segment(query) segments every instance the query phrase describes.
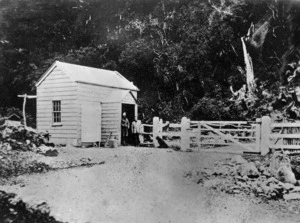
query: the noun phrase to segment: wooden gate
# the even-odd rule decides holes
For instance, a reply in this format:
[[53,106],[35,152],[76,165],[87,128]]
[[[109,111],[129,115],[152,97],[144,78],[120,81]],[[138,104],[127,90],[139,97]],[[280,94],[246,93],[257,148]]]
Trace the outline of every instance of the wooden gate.
[[[179,146],[183,152],[184,151],[192,150],[197,151],[211,147],[220,147],[236,145],[235,148],[244,152],[253,152],[257,153],[261,152],[261,119],[252,122],[242,121],[192,121],[184,117],[181,119],[181,123],[173,123],[165,122],[157,117],[153,117],[153,125],[143,124],[142,125],[141,135],[149,136],[149,141],[142,140],[142,144],[146,145],[150,144],[157,148],[159,145],[157,138],[158,137],[166,141],[169,146]],[[144,127],[151,128],[150,132],[145,132]]]
[[[245,152],[260,152],[260,136],[261,138],[260,129],[260,121],[259,118],[256,122],[236,121],[188,121],[190,129],[186,132],[194,133],[192,137],[194,138],[193,143],[199,150],[203,147],[211,145],[214,146],[228,146],[235,145],[240,149]],[[190,147],[192,146],[188,145]]]

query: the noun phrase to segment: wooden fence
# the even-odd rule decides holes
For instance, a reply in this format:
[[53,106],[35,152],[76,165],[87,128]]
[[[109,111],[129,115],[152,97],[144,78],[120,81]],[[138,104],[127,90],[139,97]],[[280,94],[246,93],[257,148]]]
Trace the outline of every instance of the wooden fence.
[[182,151],[189,151],[187,150],[199,151],[203,149],[209,148],[209,146],[228,146],[235,145],[245,152],[252,152],[264,154],[268,153],[270,149],[279,149],[300,150],[300,122],[286,122],[278,123],[272,122],[270,117],[265,116],[252,122],[242,121],[192,121],[185,117],[182,118],[180,123],[175,123],[165,122],[157,117],[153,117],[153,124],[141,124],[141,144],[148,145],[159,146],[158,138],[163,139],[168,145],[180,147]]
[[269,123],[268,128],[269,126],[268,132],[269,130],[269,138],[267,143],[269,144],[269,148],[272,149],[276,150],[280,149],[291,150],[296,150],[300,151],[300,122],[284,120],[280,123],[271,122],[269,117],[268,119],[267,117]]
[[251,152],[259,152],[260,134],[260,119],[256,122],[234,121],[192,121],[184,117],[182,119],[180,123],[173,123],[165,122],[157,117],[153,117],[153,125],[145,124],[141,124],[141,132],[144,137],[141,137],[141,144],[148,145],[152,145],[157,148],[159,145],[157,138],[163,139],[168,145],[180,147],[182,151],[195,150],[200,150],[209,146],[227,146],[236,144],[245,150]]

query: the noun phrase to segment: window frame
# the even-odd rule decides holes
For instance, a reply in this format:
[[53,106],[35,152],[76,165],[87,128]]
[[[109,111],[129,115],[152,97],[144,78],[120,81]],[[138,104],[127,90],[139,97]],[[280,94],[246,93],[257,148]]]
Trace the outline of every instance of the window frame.
[[61,100],[52,100],[52,125],[55,126],[59,125],[60,126],[62,122],[61,121]]

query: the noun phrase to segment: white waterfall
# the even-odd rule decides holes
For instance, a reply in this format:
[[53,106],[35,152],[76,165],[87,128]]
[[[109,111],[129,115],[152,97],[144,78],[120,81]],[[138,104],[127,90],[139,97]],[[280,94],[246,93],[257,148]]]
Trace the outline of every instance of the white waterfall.
[[254,91],[255,86],[254,85],[254,74],[252,60],[249,54],[248,54],[244,40],[244,37],[241,38],[241,39],[243,47],[244,61],[245,61],[246,69],[246,80],[249,93],[253,93]]

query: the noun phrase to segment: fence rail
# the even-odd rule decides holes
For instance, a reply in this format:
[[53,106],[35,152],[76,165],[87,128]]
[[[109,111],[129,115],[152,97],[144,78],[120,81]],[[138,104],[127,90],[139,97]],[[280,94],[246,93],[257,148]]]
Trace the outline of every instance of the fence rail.
[[153,117],[153,124],[141,124],[141,143],[147,145],[152,145],[155,147],[159,147],[158,139],[162,139],[169,144],[179,146],[183,151],[192,150],[200,150],[212,145],[217,146],[221,145],[226,146],[237,145],[245,151],[252,152],[260,152],[264,154],[268,153],[270,149],[279,149],[300,150],[300,122],[286,122],[278,123],[272,122],[270,117],[265,116],[260,119],[256,119],[256,121],[196,121],[190,120],[185,117],[182,118],[180,123],[173,123],[165,122],[157,117]]

